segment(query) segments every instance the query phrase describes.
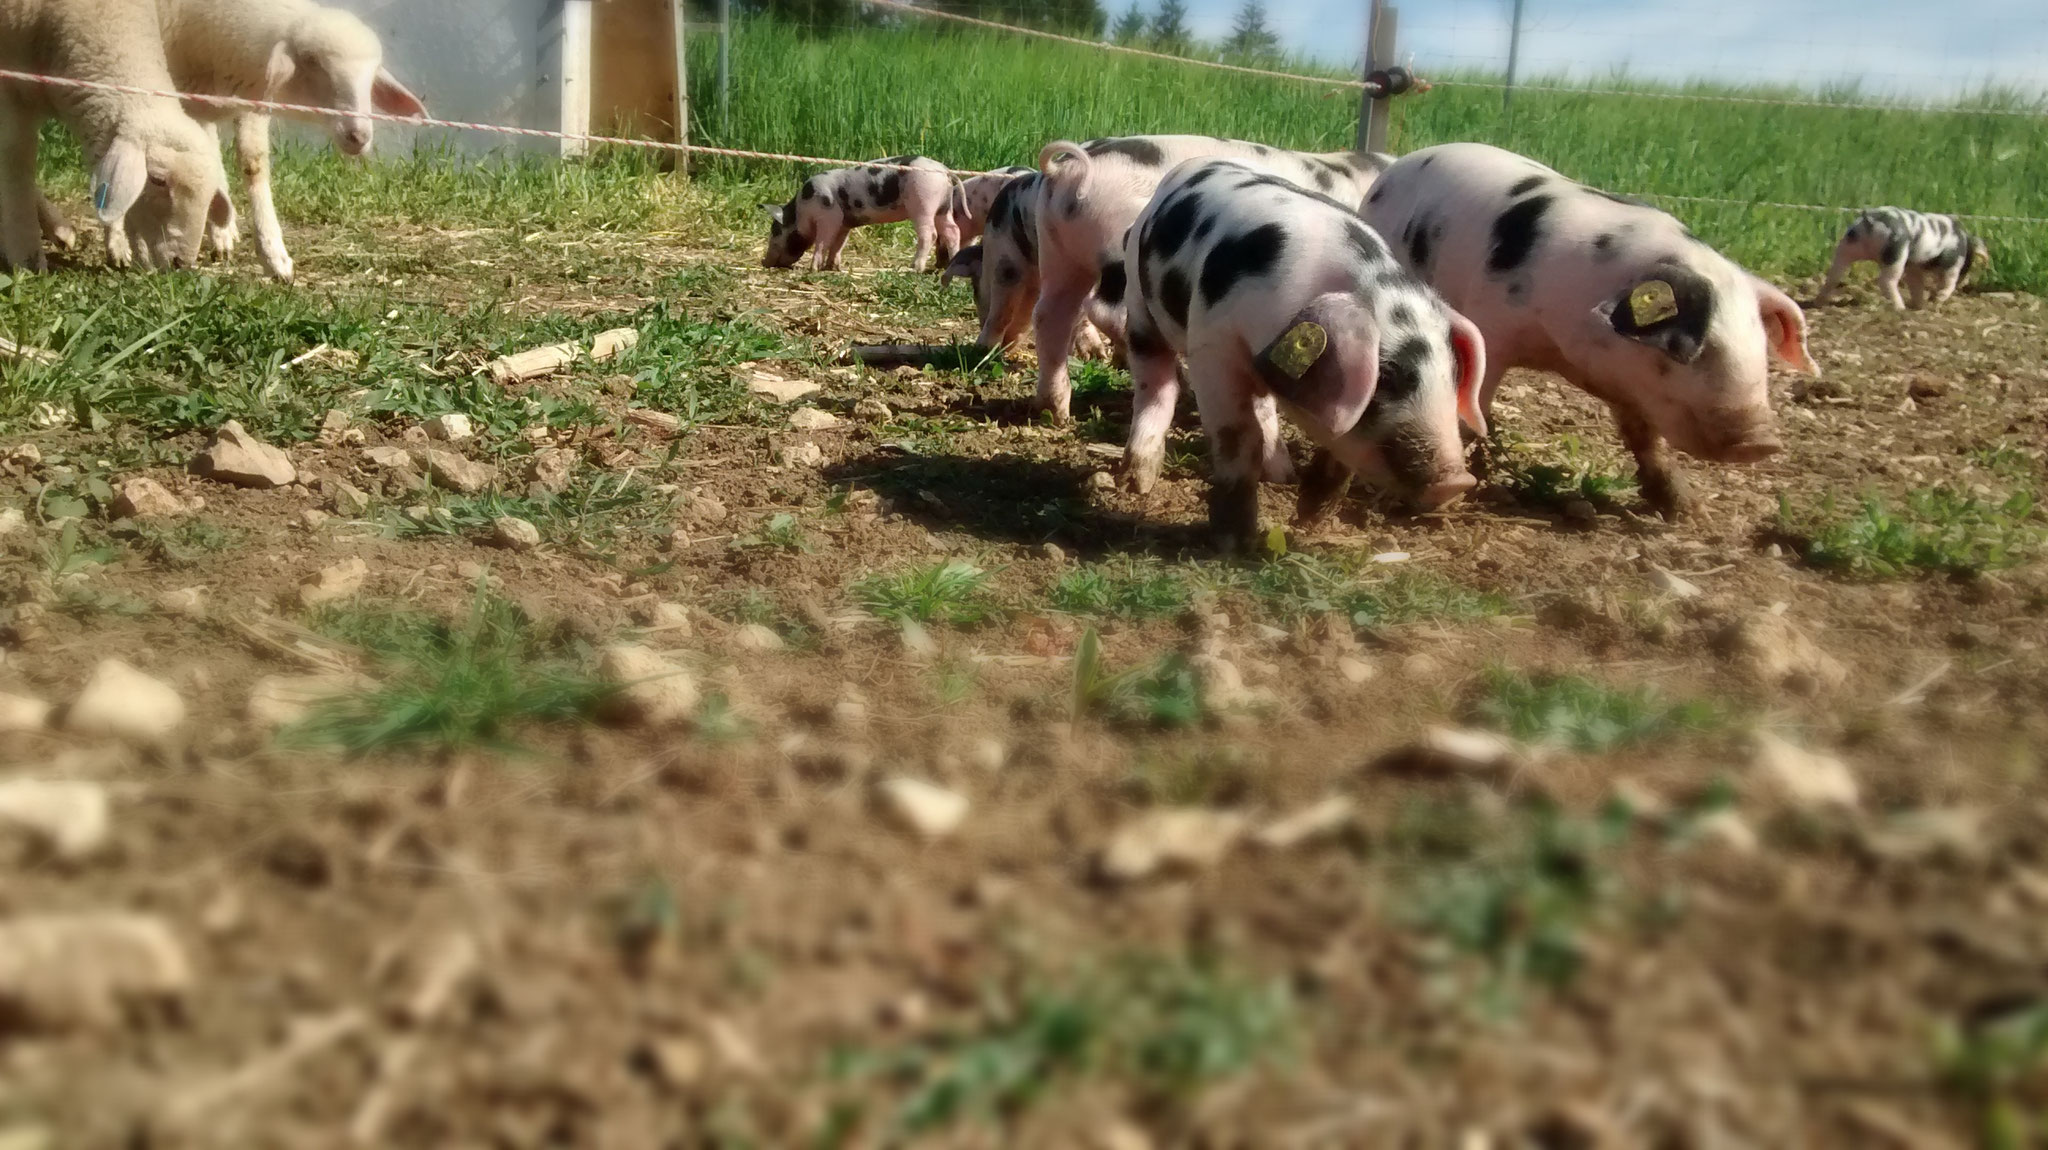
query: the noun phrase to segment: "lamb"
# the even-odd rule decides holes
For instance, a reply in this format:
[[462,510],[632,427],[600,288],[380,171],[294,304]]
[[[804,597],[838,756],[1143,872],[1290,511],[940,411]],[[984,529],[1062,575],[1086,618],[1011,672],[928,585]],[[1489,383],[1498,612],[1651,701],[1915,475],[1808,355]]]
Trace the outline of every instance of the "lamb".
[[[171,268],[195,264],[207,225],[223,226],[233,219],[216,139],[171,97],[27,84],[0,87],[0,262],[17,269],[44,270],[43,233],[69,230],[42,207],[35,182],[39,126],[54,115],[81,141],[91,170],[95,213],[107,228],[108,263],[126,267],[135,257],[124,232],[112,226],[136,208],[152,221],[153,247],[144,257]],[[166,91],[174,88],[153,5],[132,0],[0,0],[0,66],[15,70],[95,80]]]
[[[337,147],[346,155],[364,155],[371,146],[375,127],[368,111],[404,116],[425,116],[424,104],[382,66],[382,46],[376,34],[353,13],[303,0],[158,0],[163,38],[170,69],[180,91],[204,95],[229,96],[337,108],[329,126]],[[274,209],[269,180],[269,116],[250,110],[191,101],[190,114],[211,128],[231,118],[236,122],[237,151],[247,188],[259,251],[267,273],[289,283],[294,271]],[[221,257],[230,254],[236,233],[231,219],[209,231],[208,242]]]

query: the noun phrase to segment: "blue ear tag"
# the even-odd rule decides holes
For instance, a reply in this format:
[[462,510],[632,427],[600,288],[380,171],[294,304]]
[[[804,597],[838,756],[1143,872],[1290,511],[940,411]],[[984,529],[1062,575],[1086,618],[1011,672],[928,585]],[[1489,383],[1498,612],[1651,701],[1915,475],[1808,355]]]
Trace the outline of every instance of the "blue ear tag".
[[104,214],[107,205],[109,190],[109,184],[102,182],[95,189],[95,211]]

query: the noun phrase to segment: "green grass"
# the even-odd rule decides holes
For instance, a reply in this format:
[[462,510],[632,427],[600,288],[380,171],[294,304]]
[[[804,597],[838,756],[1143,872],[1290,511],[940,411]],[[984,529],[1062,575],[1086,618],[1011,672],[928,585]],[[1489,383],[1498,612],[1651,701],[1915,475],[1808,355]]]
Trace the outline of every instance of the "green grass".
[[1201,722],[1207,713],[1207,702],[1188,660],[1177,652],[1165,654],[1144,665],[1112,673],[1103,660],[1098,633],[1091,627],[1084,632],[1076,647],[1070,693],[1070,712],[1075,718],[1094,717],[1122,726],[1167,729],[1191,727]]
[[988,573],[964,560],[955,559],[895,573],[880,573],[861,579],[852,590],[853,597],[877,617],[927,624],[975,625],[991,618],[1000,612],[988,589]]
[[1328,557],[1299,552],[1270,560],[1228,583],[1249,594],[1277,617],[1289,621],[1340,612],[1358,626],[1385,626],[1426,621],[1470,621],[1504,614],[1508,605],[1501,596],[1469,588],[1429,572],[1375,564],[1363,552],[1347,552]]
[[857,1123],[891,1095],[878,1124],[893,1138],[913,1138],[973,1123],[1003,1125],[1088,1077],[1128,1083],[1163,1104],[1185,1105],[1198,1090],[1285,1056],[1296,1044],[1301,1021],[1292,995],[1282,980],[1252,980],[1199,960],[1163,955],[1132,955],[1037,983],[1012,995],[996,991],[974,1022],[890,1049],[841,1049],[833,1059],[834,1076],[858,1088],[845,1101],[845,1120]]
[[[675,507],[675,498],[654,492],[650,485],[626,475],[578,474],[561,493],[531,495],[510,494],[501,490],[462,496],[431,489],[406,497],[408,506],[426,506],[429,514],[421,520],[391,508],[382,515],[385,529],[395,537],[427,535],[480,536],[490,533],[493,521],[507,515],[533,523],[545,541],[607,561],[628,541],[649,539],[666,526]],[[504,487],[513,490],[518,457],[511,457],[502,479]]]
[[1186,610],[1192,600],[1193,590],[1186,572],[1150,560],[1125,558],[1080,566],[1063,573],[1050,591],[1050,601],[1057,610],[1077,615],[1106,616],[1136,620],[1174,616]]
[[464,619],[453,622],[387,606],[354,606],[328,609],[314,621],[320,632],[363,649],[374,660],[381,685],[372,692],[326,704],[286,734],[290,741],[337,747],[352,755],[409,747],[448,749],[475,746],[515,750],[519,729],[535,722],[585,721],[614,689],[586,673],[588,652],[545,636],[513,602],[480,593]]
[[779,512],[767,517],[755,531],[739,536],[732,541],[731,548],[739,549],[761,548],[791,552],[808,552],[814,548],[800,522],[793,513]]
[[2041,551],[2048,529],[2030,491],[2021,491],[2001,500],[1982,499],[1943,487],[1911,490],[1896,507],[1875,496],[1865,498],[1855,512],[1841,516],[1829,500],[1815,512],[1797,514],[1788,503],[1780,503],[1780,528],[1806,538],[1805,559],[1814,566],[1866,578],[1893,578],[1917,573],[1970,574],[2016,565]]
[[1598,753],[1625,747],[1653,744],[1687,733],[1710,731],[1722,725],[1723,719],[1713,706],[1697,701],[1670,702],[1652,687],[1612,688],[1579,676],[1559,675],[1530,676],[1498,667],[1486,672],[1472,710],[1476,719],[1527,743],[1560,747],[1588,753]]
[[2018,1150],[2039,1144],[2040,1137],[2048,1134],[2048,1106],[2043,1105],[2039,1089],[2048,1070],[2048,1007],[2035,1003],[1988,1021],[1948,1022],[1935,1035],[1935,1060],[1942,1087],[1975,1109],[1980,1145],[1990,1150]]
[[1520,503],[1535,506],[1558,507],[1574,499],[1583,499],[1598,507],[1610,505],[1621,495],[1637,487],[1635,478],[1603,470],[1586,457],[1582,443],[1575,435],[1560,435],[1553,449],[1549,444],[1543,449],[1558,456],[1557,462],[1540,462],[1528,456],[1533,448],[1512,432],[1499,433],[1504,459],[1493,481],[1513,493]]

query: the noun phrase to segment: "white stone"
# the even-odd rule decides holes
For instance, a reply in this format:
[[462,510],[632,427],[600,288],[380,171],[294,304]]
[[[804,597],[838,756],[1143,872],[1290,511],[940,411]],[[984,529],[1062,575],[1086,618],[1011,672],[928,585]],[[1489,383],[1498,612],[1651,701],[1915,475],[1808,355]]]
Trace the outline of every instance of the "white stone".
[[26,779],[0,780],[0,827],[14,827],[35,837],[60,858],[78,860],[89,856],[103,846],[109,830],[109,804],[106,789],[94,782]]
[[1377,670],[1373,664],[1355,656],[1345,655],[1336,659],[1336,666],[1341,676],[1349,683],[1356,685],[1364,684],[1376,676]]
[[1482,730],[1435,727],[1427,732],[1422,742],[1422,749],[1439,764],[1453,770],[1484,771],[1511,767],[1521,759],[1522,750],[1515,741],[1505,736]]
[[421,447],[412,453],[412,460],[436,485],[463,494],[476,494],[488,489],[496,482],[497,474],[495,467],[473,461],[453,452]]
[[985,737],[975,741],[967,757],[972,764],[991,773],[999,771],[1006,765],[1008,754],[1005,744],[999,739],[992,737]]
[[783,639],[775,632],[763,624],[749,623],[740,626],[734,630],[732,637],[733,645],[741,650],[753,652],[773,652],[783,650],[785,646]]
[[138,519],[171,517],[186,514],[191,509],[185,502],[153,479],[138,477],[124,482],[118,487],[110,511],[115,518]]
[[285,451],[263,443],[247,433],[237,421],[229,420],[217,433],[214,442],[198,454],[193,461],[193,470],[204,477],[237,486],[265,489],[289,485],[297,479],[297,471]]
[[1800,806],[1811,809],[1831,807],[1855,808],[1860,800],[1858,784],[1846,764],[1833,756],[1807,750],[1767,732],[1759,732],[1756,737],[1756,752],[1753,765],[1783,797]]
[[8,507],[0,510],[0,536],[9,535],[26,527],[26,521],[24,513],[20,508]]
[[597,668],[602,680],[621,688],[606,707],[616,720],[657,727],[684,725],[694,721],[700,696],[695,680],[689,673],[652,649],[634,644],[617,644],[604,649]]
[[468,415],[460,413],[447,413],[429,419],[422,425],[428,436],[433,439],[448,442],[460,442],[471,438],[475,435],[472,421]]
[[115,658],[101,661],[65,714],[65,727],[75,733],[122,738],[141,742],[156,741],[177,728],[186,719],[186,706],[176,690]]
[[1356,815],[1356,803],[1347,796],[1337,794],[1258,829],[1252,840],[1267,849],[1282,850],[1336,834],[1352,824]]
[[876,787],[876,795],[882,814],[897,826],[927,839],[937,839],[953,834],[965,820],[970,804],[964,796],[916,778],[900,776],[884,781]]
[[1698,818],[1692,825],[1693,834],[1702,841],[1721,846],[1740,854],[1753,854],[1759,849],[1760,842],[1756,833],[1738,813],[1731,809],[1722,809]]
[[661,437],[672,437],[681,431],[682,419],[675,415],[646,408],[630,408],[624,413],[626,421]]
[[1150,812],[1117,831],[1099,857],[1099,867],[1103,877],[1120,882],[1136,881],[1164,871],[1196,871],[1215,866],[1231,850],[1245,830],[1245,818],[1239,814],[1201,809],[1172,809]]
[[207,591],[204,587],[193,586],[164,592],[156,597],[155,604],[161,612],[190,618],[202,618],[207,612]]
[[326,567],[303,580],[298,589],[298,598],[304,607],[311,608],[353,596],[361,590],[369,574],[368,564],[361,557],[352,557],[344,562]]
[[167,924],[159,917],[118,912],[32,914],[0,921],[0,1010],[36,1029],[53,1030],[79,1026],[115,1027],[122,1019],[126,1004],[170,1000],[187,993],[194,980],[184,949]]
[[836,426],[841,422],[836,415],[818,408],[806,406],[798,409],[790,415],[789,421],[792,428],[803,431],[814,431],[828,429]]
[[1677,599],[1686,600],[1699,598],[1703,593],[1698,586],[1683,578],[1663,568],[1653,568],[1650,575],[1650,582],[1657,591]]
[[825,461],[822,449],[814,442],[806,441],[778,446],[773,453],[777,465],[785,468],[814,467],[820,466]]
[[814,382],[788,379],[777,373],[763,369],[754,369],[749,374],[749,390],[754,394],[771,400],[777,403],[789,403],[820,391],[822,387]]
[[0,693],[0,732],[15,731],[38,731],[47,728],[53,707],[48,702],[31,697]]
[[542,539],[538,528],[527,520],[512,516],[501,516],[493,521],[493,543],[499,547],[515,551],[530,551],[540,546]]

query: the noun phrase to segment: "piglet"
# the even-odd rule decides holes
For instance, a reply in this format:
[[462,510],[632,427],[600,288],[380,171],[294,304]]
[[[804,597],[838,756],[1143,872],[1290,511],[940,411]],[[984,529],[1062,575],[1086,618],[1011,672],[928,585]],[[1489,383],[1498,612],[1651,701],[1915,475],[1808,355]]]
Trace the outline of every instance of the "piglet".
[[1873,262],[1880,265],[1877,281],[1881,293],[1895,310],[1908,306],[1898,290],[1902,277],[1906,284],[1914,310],[1925,304],[1929,280],[1934,284],[1933,302],[1944,303],[1971,274],[1989,267],[1989,252],[1982,239],[1964,230],[1954,217],[1911,211],[1894,207],[1881,207],[1864,212],[1853,222],[1837,245],[1832,264],[1813,304],[1823,305],[1857,262]]
[[792,267],[806,251],[814,248],[813,267],[819,270],[838,270],[842,248],[852,228],[909,219],[916,235],[913,269],[924,272],[936,249],[941,264],[951,259],[960,244],[952,210],[953,177],[944,165],[923,156],[898,156],[875,161],[866,166],[828,171],[805,180],[795,198],[783,205],[762,204],[772,223],[763,267]]
[[[1003,169],[1021,173],[996,188],[984,216],[981,242],[964,245],[946,266],[942,286],[959,276],[971,284],[980,325],[980,342],[989,347],[1014,348],[1031,318],[1039,287],[1037,207],[1043,176],[1035,169]],[[1070,340],[1073,353],[1088,358],[1111,358],[1111,342],[1121,342],[1121,312],[1092,298]]]
[[1003,188],[1018,178],[1036,174],[1036,169],[1020,166],[1009,166],[961,181],[953,187],[950,200],[950,210],[960,245],[969,244],[982,234],[992,204]]
[[1791,298],[1708,247],[1672,216],[1647,204],[1587,187],[1525,157],[1478,143],[1429,147],[1403,157],[1380,177],[1363,205],[1363,218],[1392,242],[1399,259],[1485,334],[1487,369],[1479,406],[1487,410],[1507,368],[1550,370],[1609,405],[1638,467],[1640,486],[1649,504],[1669,519],[1684,513],[1688,496],[1665,442],[1701,459],[1750,463],[1777,453],[1782,446],[1767,398],[1768,361],[1772,355],[1802,371],[1819,374],[1806,348],[1804,315]]
[[1442,506],[1476,484],[1463,464],[1460,417],[1484,432],[1477,397],[1486,362],[1479,330],[1398,265],[1385,244],[1346,205],[1235,160],[1195,158],[1172,169],[1123,240],[1129,346],[1136,395],[1128,460],[1155,472],[1176,397],[1176,355],[1184,355],[1213,458],[1210,524],[1223,547],[1242,550],[1257,540],[1257,480],[1285,450],[1274,415],[1276,406],[1346,469],[1404,491],[1423,508]]

